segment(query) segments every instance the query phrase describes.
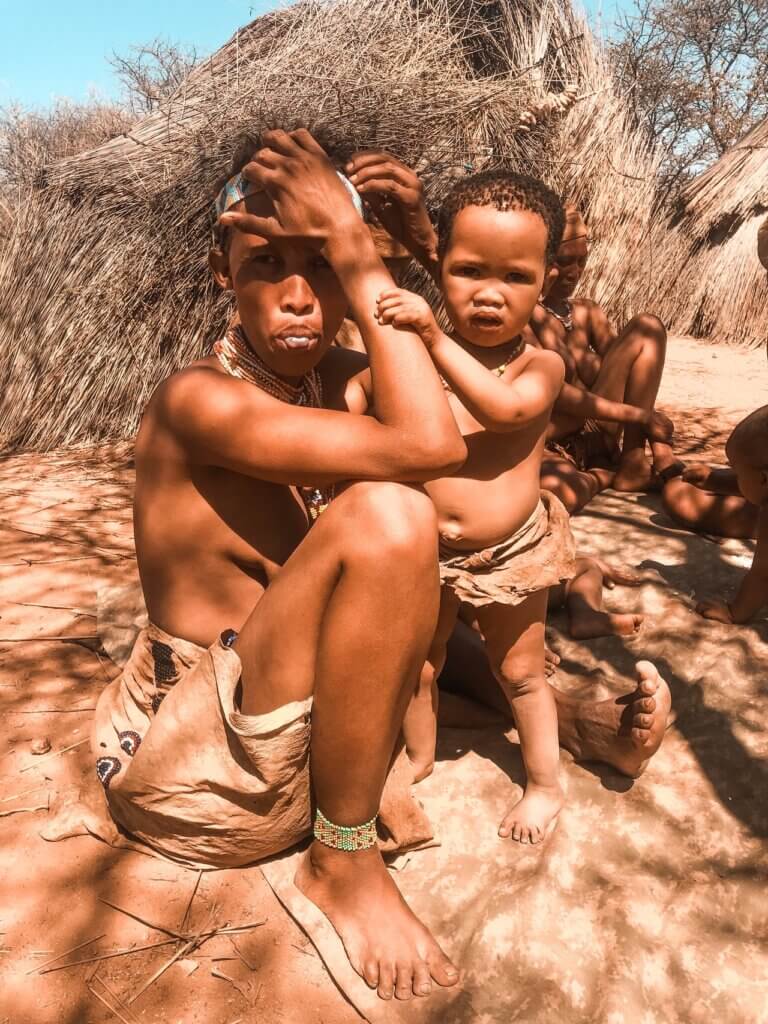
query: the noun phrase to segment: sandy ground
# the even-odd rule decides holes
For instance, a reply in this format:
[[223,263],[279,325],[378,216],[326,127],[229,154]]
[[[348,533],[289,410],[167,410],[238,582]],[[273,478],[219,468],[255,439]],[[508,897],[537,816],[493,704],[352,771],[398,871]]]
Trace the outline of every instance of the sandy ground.
[[[607,494],[574,522],[580,549],[656,569],[663,583],[609,596],[611,607],[641,608],[649,617],[640,639],[573,643],[555,615],[550,640],[564,658],[558,685],[585,693],[599,674],[612,693],[621,689],[637,657],[652,656],[670,683],[679,716],[652,768],[638,784],[562,757],[570,802],[550,843],[541,851],[486,847],[473,836],[497,823],[504,790],[521,778],[515,733],[444,730],[437,769],[420,794],[435,820],[452,794],[453,822],[443,822],[442,847],[414,856],[400,877],[401,887],[468,971],[461,991],[406,1008],[391,1006],[383,1019],[464,1024],[510,1021],[633,1024],[722,1021],[755,1024],[768,1020],[766,871],[768,720],[765,713],[766,620],[744,628],[705,623],[690,610],[694,599],[733,586],[750,558],[749,544],[717,544],[672,529],[653,497]],[[94,786],[87,739],[92,710],[103,684],[117,672],[94,635],[97,591],[133,578],[130,448],[120,446],[101,452],[12,457],[0,463],[0,700],[3,711],[0,751],[0,1024],[98,1024],[108,1021],[234,1024],[239,1021],[344,1024],[361,1019],[330,980],[312,945],[275,900],[259,869],[199,874],[133,851],[116,851],[87,836],[50,844],[41,837],[59,807]],[[677,421],[681,452],[722,463],[722,445],[739,417],[766,401],[766,354],[674,339],[659,404]],[[153,925],[185,932],[264,921],[237,935],[215,935],[141,990],[177,951],[172,943],[41,975],[44,963],[59,956],[53,967],[169,938]],[[30,745],[45,738],[52,753],[33,757]]]

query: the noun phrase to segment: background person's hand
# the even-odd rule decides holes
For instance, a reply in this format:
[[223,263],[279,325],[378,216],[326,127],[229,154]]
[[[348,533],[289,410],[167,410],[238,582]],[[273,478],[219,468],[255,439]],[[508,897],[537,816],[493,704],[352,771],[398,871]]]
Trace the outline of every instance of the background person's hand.
[[646,426],[646,432],[650,441],[669,444],[673,440],[674,432],[674,424],[672,420],[663,413],[657,410],[652,410],[648,416]]
[[711,470],[709,466],[702,464],[694,464],[685,469],[681,476],[682,481],[693,485],[700,488],[705,488],[711,476]]
[[733,624],[733,620],[730,608],[726,602],[716,599],[708,599],[697,604],[696,609],[698,614],[707,619],[727,624]]
[[436,261],[437,243],[436,234],[424,202],[423,187],[418,175],[406,165],[390,154],[381,150],[363,150],[354,154],[345,169],[351,181],[384,228],[411,253],[421,260]]
[[222,225],[269,238],[286,237],[315,238],[325,243],[329,236],[361,221],[350,194],[324,151],[305,128],[290,133],[280,130],[265,132],[262,138],[262,146],[243,169],[242,175],[268,195],[275,209],[274,216],[261,216],[242,210],[228,210],[219,218]]

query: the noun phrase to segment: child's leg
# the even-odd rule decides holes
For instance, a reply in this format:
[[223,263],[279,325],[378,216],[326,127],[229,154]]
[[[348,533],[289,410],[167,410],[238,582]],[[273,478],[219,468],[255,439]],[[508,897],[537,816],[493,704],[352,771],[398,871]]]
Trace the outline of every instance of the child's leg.
[[455,626],[460,603],[452,591],[444,587],[441,591],[440,612],[434,637],[416,689],[406,711],[402,728],[407,755],[414,769],[414,782],[418,782],[430,775],[434,766],[437,725],[438,695],[437,680],[445,664],[447,644]]
[[569,631],[575,639],[585,639],[613,635],[632,635],[638,631],[643,621],[643,616],[629,613],[608,613],[603,610],[603,581],[631,584],[635,582],[631,574],[613,573],[608,566],[594,559],[582,557],[576,561],[576,574],[565,586],[565,597],[569,620]]
[[710,533],[720,536],[743,539],[755,538],[757,534],[758,508],[741,497],[711,493],[676,478],[665,485],[661,495],[665,509],[674,519],[692,531]]
[[559,758],[557,713],[553,692],[546,682],[544,663],[544,626],[547,604],[547,590],[533,594],[517,606],[492,605],[477,609],[477,620],[484,638],[491,666],[513,711],[518,731],[527,778],[524,797],[506,815],[499,828],[499,835],[524,842],[536,843],[542,840],[562,807],[563,794],[558,781]]

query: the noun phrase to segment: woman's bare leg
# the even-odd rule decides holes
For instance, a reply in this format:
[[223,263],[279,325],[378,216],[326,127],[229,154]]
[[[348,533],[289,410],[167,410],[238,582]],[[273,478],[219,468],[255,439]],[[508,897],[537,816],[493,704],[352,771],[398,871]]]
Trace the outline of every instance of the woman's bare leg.
[[[643,623],[643,616],[630,613],[608,613],[603,608],[603,587],[606,580],[610,583],[614,578],[607,566],[595,559],[580,556],[576,563],[576,575],[562,586],[569,619],[569,632],[575,639],[586,639],[614,635],[634,635]],[[629,578],[619,573],[619,582],[626,582]]]
[[674,479],[664,486],[662,498],[665,509],[676,521],[694,532],[703,532],[725,537],[749,539],[757,537],[758,508],[741,497],[733,495],[714,494],[678,479]]
[[[438,613],[437,533],[434,510],[425,494],[398,484],[358,484],[350,486],[318,521],[272,583],[243,628],[235,645],[243,664],[243,713],[258,714],[314,693],[311,750],[312,783],[318,806],[337,825],[359,825],[377,814],[384,782],[407,702],[427,654]],[[297,873],[296,885],[326,914],[341,938],[353,966],[384,999],[427,994],[434,982],[453,985],[459,975],[429,932],[406,906],[376,848],[351,853],[332,849],[314,841]]]
[[[621,697],[602,700],[589,700],[571,696],[552,686],[557,710],[559,743],[577,759],[607,763],[623,774],[636,777],[644,771],[650,759],[660,746],[667,726],[671,702],[669,687],[650,662],[638,662],[636,687]],[[441,688],[470,697],[510,718],[511,710],[492,672],[483,642],[474,630],[459,621],[449,644],[445,670],[440,680]]]

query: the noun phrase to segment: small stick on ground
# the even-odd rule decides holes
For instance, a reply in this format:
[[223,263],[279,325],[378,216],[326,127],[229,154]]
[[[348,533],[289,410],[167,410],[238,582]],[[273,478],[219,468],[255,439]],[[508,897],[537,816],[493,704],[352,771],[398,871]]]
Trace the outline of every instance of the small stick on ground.
[[133,953],[158,948],[178,941],[171,937],[157,942],[114,951],[75,961],[69,963],[48,968],[44,970],[40,970],[39,973],[44,974],[51,973],[79,966],[85,964],[96,963],[104,960],[118,957]]
[[9,714],[18,714],[25,715],[49,713],[77,713],[91,711],[95,711],[95,706],[85,706],[76,708],[42,708],[31,710],[26,710],[10,711]]
[[141,923],[145,926],[164,933],[173,937],[181,941],[187,941],[190,937],[171,928],[155,924],[130,911],[123,908],[101,897],[98,897],[99,901],[113,909]]
[[128,999],[128,1005],[132,1004],[137,999],[160,977],[177,961],[191,952],[206,939],[199,937],[195,937],[179,948],[173,956],[153,974],[143,986]]
[[54,757],[69,751],[89,742],[89,738],[87,737],[71,745],[37,758],[35,761],[19,770],[22,773],[53,757]]
[[39,965],[27,972],[28,975],[42,970],[49,965],[78,950],[104,937],[106,932],[99,935],[70,948]]
[[30,636],[11,638],[0,638],[0,643],[17,643],[40,642],[54,642],[93,641],[101,639],[97,633],[90,635],[68,635],[46,636]]
[[203,869],[200,869],[187,905],[179,927],[183,931],[186,925],[189,913],[193,902],[197,893],[203,873]]
[[127,1018],[121,1013],[119,1009],[111,1005],[90,983],[87,986],[89,992],[93,995],[104,1005],[109,1009],[111,1013],[118,1017],[122,1024],[135,1024],[135,1017],[133,1022]]
[[49,810],[49,804],[33,807],[24,807],[0,811],[0,817],[4,817],[26,812],[34,812],[42,810]]
[[139,1024],[137,1017],[130,1009],[121,997],[100,977],[93,976],[92,983],[98,982],[109,996],[113,999],[119,1009],[123,1011],[132,1023]]

